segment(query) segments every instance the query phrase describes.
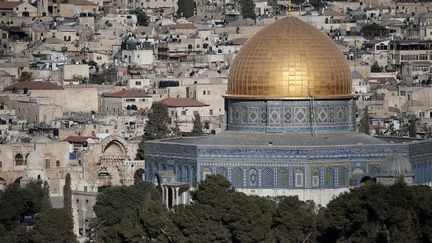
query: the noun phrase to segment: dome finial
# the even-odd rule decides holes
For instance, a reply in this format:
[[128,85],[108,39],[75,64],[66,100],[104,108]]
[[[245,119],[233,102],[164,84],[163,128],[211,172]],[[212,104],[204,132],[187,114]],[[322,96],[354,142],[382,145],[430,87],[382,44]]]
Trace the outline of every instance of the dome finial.
[[287,11],[288,17],[291,17],[291,9],[292,1],[290,0],[288,0],[288,7]]

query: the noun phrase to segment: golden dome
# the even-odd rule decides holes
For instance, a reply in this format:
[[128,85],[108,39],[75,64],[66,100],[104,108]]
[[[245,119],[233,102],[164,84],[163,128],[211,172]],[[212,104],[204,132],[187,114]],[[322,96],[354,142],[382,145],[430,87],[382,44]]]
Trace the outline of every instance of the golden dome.
[[343,55],[334,42],[319,30],[303,21],[293,17],[286,17],[261,30],[245,43],[236,56],[230,68],[227,97],[249,99],[309,99],[310,97],[328,99],[347,98],[352,97],[351,72]]

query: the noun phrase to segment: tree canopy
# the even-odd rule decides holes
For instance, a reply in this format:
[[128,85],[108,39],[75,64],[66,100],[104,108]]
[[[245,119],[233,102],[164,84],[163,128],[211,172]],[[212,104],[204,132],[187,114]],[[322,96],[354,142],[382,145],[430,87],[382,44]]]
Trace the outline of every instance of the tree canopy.
[[187,18],[193,16],[194,14],[195,8],[196,6],[195,1],[191,0],[178,0],[178,4],[177,17],[183,17]]
[[132,14],[135,14],[137,17],[137,25],[142,26],[148,26],[149,22],[149,18],[146,14],[142,9],[137,8],[129,12]]
[[145,126],[144,131],[144,140],[150,140],[166,138],[170,134],[170,130],[168,127],[171,121],[168,115],[168,110],[167,106],[159,102],[155,102],[152,106],[148,115],[148,120]]
[[200,136],[204,135],[203,127],[201,122],[201,118],[199,113],[195,113],[194,115],[193,124],[193,128],[191,132],[191,135],[194,136]]
[[240,7],[240,11],[244,19],[245,18],[249,18],[255,20],[256,18],[255,9],[255,5],[253,1],[254,0],[237,0],[239,1],[238,3]]

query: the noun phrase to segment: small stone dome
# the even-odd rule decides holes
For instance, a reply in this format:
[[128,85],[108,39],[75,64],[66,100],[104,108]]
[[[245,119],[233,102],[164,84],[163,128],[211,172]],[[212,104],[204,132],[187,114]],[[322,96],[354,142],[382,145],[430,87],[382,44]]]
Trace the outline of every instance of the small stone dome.
[[412,167],[408,159],[398,154],[392,154],[392,155],[385,157],[381,165],[380,171],[380,175],[387,176],[408,176],[413,174]]
[[43,157],[38,151],[34,150],[28,155],[27,160],[27,169],[32,170],[37,170],[44,169],[45,165],[45,162]]

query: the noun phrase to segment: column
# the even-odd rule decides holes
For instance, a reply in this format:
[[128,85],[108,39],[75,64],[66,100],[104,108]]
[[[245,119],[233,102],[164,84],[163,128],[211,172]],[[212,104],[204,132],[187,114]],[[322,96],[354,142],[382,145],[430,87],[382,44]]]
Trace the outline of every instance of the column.
[[169,207],[169,189],[167,186],[165,189],[165,204],[168,209]]
[[178,193],[179,189],[178,187],[175,187],[175,205],[178,205],[179,203],[179,199],[178,201],[179,197],[178,199],[179,195]]

